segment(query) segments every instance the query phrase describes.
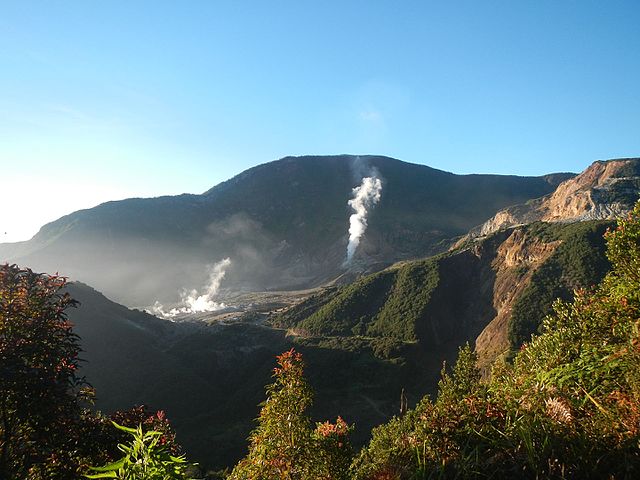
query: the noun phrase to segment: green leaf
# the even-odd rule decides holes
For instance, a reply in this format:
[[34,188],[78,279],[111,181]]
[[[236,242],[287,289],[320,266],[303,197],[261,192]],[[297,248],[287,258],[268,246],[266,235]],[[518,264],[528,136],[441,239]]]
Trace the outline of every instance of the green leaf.
[[117,478],[117,473],[115,472],[107,472],[109,473],[104,473],[89,475],[85,475],[83,476],[90,479],[107,478]]
[[136,429],[127,427],[120,425],[115,422],[112,421],[111,423],[118,429],[122,431],[127,432],[133,434],[134,434],[138,431]]
[[90,467],[91,470],[99,472],[105,472],[116,471],[123,467],[126,461],[126,458],[123,458],[119,460],[103,466],[101,467]]

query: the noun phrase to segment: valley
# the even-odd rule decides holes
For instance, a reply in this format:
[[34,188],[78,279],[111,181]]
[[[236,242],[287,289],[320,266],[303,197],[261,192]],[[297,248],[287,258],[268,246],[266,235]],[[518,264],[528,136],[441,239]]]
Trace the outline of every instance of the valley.
[[200,195],[124,200],[73,214],[43,227],[33,240],[19,244],[0,244],[1,259],[63,272],[74,280],[67,290],[81,305],[68,313],[83,348],[81,371],[97,391],[96,408],[109,412],[141,404],[166,411],[189,455],[209,469],[230,467],[245,453],[246,441],[271,376],[275,356],[292,348],[304,354],[309,382],[316,394],[312,418],[343,418],[356,427],[351,437],[358,448],[368,440],[372,429],[400,412],[401,394],[412,407],[426,394],[435,395],[443,363],[454,364],[460,346],[467,343],[475,349],[483,375],[488,376],[494,362],[508,361],[538,329],[556,298],[572,300],[574,290],[597,284],[609,270],[603,235],[615,217],[630,209],[640,190],[640,159],[595,163],[580,175],[559,174],[542,177],[459,176],[382,157],[366,157],[366,168],[376,168],[383,180],[379,205],[370,207],[367,229],[351,263],[345,263],[349,191],[360,156],[288,158],[256,167]]
[[[245,323],[262,324],[267,318],[303,301],[310,296],[322,290],[322,287],[312,289],[288,291],[246,292],[242,293],[222,292],[217,295],[217,300],[226,306],[214,311],[180,314],[169,318],[174,322],[200,322],[211,325],[219,324],[226,325],[237,323]],[[167,309],[179,307],[179,304],[167,305]],[[153,314],[152,310],[146,309],[147,312]]]

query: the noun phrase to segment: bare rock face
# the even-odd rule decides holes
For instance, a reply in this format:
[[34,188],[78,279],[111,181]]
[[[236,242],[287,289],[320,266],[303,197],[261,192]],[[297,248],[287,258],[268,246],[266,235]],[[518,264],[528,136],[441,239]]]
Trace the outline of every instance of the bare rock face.
[[596,161],[582,173],[561,183],[553,193],[526,203],[503,209],[485,223],[473,229],[465,239],[482,237],[502,229],[536,221],[555,222],[572,222],[588,220],[605,220],[615,218],[629,211],[638,199],[640,192],[640,158],[631,158],[605,161]]
[[509,348],[508,331],[508,324],[510,320],[514,303],[528,285],[535,270],[550,257],[561,242],[557,241],[546,242],[526,234],[525,230],[517,227],[498,248],[492,266],[495,276],[493,287],[493,304],[495,311],[495,316],[487,322],[486,326],[476,339],[475,346],[481,368],[486,369],[498,356]]
[[533,272],[549,258],[562,242],[558,241],[547,242],[526,235],[524,226],[538,221],[552,223],[571,223],[592,220],[612,220],[625,214],[632,209],[640,195],[640,158],[632,158],[595,162],[580,174],[561,183],[553,193],[500,211],[488,221],[470,231],[468,235],[459,240],[453,248],[471,246],[499,231],[512,232],[497,250],[492,266],[495,273],[493,304],[495,315],[476,339],[476,348],[481,366],[486,367],[509,346],[508,327],[515,302],[530,282]]
[[[640,164],[640,159],[624,159],[605,162],[595,162],[580,175],[559,185],[555,192],[549,196],[549,199],[541,204],[538,210],[542,215],[541,220],[550,222],[557,221],[572,221],[598,219],[609,219],[629,210],[634,204],[628,204],[628,200],[633,200],[638,194],[638,171]],[[626,176],[629,172],[634,175]]]

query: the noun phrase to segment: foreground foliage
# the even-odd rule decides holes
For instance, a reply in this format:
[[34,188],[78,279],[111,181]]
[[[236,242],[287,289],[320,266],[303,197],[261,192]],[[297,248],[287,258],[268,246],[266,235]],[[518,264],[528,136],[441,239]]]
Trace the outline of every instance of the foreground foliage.
[[84,476],[91,479],[108,478],[120,480],[177,480],[186,479],[187,471],[190,466],[183,456],[173,456],[162,432],[153,430],[144,432],[141,424],[136,428],[128,428],[113,422],[114,426],[119,430],[129,434],[133,437],[128,444],[119,444],[118,448],[124,455],[120,460],[101,467],[92,467],[91,470],[98,473]]
[[76,305],[75,301],[62,291],[66,281],[63,277],[43,275],[12,265],[1,265],[0,271],[0,478],[8,479],[44,476],[54,478],[53,473],[46,470],[57,470],[56,465],[65,462],[64,453],[71,451],[80,456],[90,454],[91,448],[74,435],[66,432],[79,432],[86,424],[81,405],[83,400],[90,392],[82,388],[82,379],[77,376],[79,345],[78,337],[72,333],[65,310]]
[[597,289],[577,291],[573,303],[557,301],[552,315],[545,319],[542,334],[523,346],[512,364],[496,365],[490,382],[482,384],[470,347],[463,348],[451,375],[444,371],[436,401],[425,398],[413,411],[374,430],[372,439],[353,464],[352,471],[355,479],[505,478],[638,478],[640,470],[640,203],[628,218],[620,221],[616,230],[607,233],[607,255],[613,268]]
[[[102,464],[118,458],[117,444],[125,439],[126,433],[113,429],[109,418],[90,409],[93,391],[78,373],[80,347],[79,340],[67,318],[66,310],[78,304],[65,290],[66,279],[60,276],[37,273],[14,265],[0,265],[0,478],[4,480],[77,480],[91,465]],[[142,425],[144,430],[161,431],[161,440],[174,455],[179,452],[174,433],[162,412],[152,413],[144,407],[135,407],[129,410],[115,412],[110,418],[126,426]]]
[[267,387],[268,398],[263,404],[258,421],[258,427],[251,433],[249,454],[235,467],[229,478],[233,480],[286,479],[319,479],[336,480],[349,478],[347,474],[352,452],[348,437],[350,427],[339,417],[334,425],[330,422],[318,423],[314,429],[309,418],[305,413],[311,404],[312,393],[303,376],[303,363],[301,354],[291,350],[277,357],[278,366],[274,370],[274,383]]

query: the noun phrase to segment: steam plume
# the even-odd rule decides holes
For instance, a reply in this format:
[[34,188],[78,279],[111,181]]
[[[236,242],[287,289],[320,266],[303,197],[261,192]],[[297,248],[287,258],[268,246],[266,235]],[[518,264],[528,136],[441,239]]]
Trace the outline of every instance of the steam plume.
[[168,318],[174,317],[181,314],[185,314],[207,312],[219,310],[227,306],[223,303],[218,303],[213,300],[219,289],[221,283],[226,273],[226,269],[231,263],[230,258],[225,258],[211,267],[209,274],[209,281],[205,289],[204,293],[200,295],[196,289],[181,292],[181,300],[182,306],[173,308],[166,313],[162,304],[157,301],[151,309],[152,313]]
[[376,205],[380,199],[382,188],[382,182],[373,171],[372,176],[364,177],[361,183],[358,187],[353,188],[353,193],[354,197],[348,201],[348,205],[356,212],[350,216],[349,239],[345,264],[349,264],[353,257],[362,237],[366,231],[368,213],[372,207]]

